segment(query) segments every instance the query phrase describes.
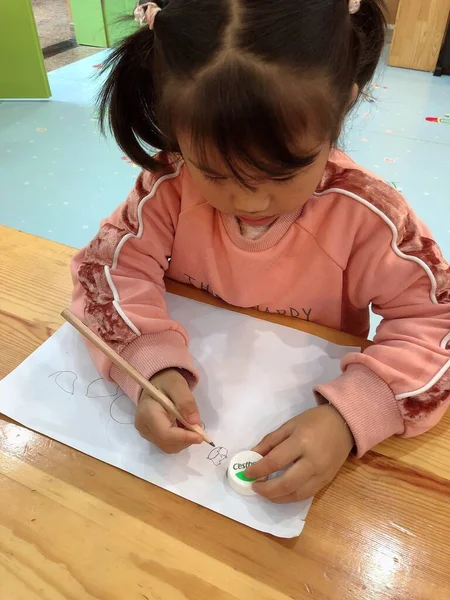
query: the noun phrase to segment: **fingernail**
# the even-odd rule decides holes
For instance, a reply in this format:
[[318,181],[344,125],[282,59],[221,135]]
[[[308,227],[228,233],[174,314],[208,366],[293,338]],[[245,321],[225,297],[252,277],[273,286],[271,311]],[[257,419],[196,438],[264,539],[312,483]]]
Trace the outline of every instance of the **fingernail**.
[[190,415],[189,414],[188,419],[189,423],[194,424],[198,424],[200,419],[199,420],[199,415],[198,413],[194,413]]

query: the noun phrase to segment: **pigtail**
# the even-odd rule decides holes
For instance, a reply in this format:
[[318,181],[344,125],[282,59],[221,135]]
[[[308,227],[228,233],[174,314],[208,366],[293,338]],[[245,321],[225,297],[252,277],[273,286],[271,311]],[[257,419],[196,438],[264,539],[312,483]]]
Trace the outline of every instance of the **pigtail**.
[[107,78],[97,98],[101,131],[111,130],[119,146],[130,159],[143,168],[152,171],[161,171],[162,163],[151,156],[151,147],[160,150],[167,150],[167,144],[163,135],[158,126],[155,108],[158,94],[155,70],[155,33],[147,27],[143,27],[123,41],[105,60],[101,73],[107,73]]
[[386,20],[386,6],[384,0],[361,0],[359,11],[354,14],[351,14],[353,51],[356,58],[356,82],[360,90],[363,91],[372,78],[377,66],[380,55],[384,47],[387,23]]
[[[293,136],[301,140],[309,130],[319,138],[334,141],[354,92],[355,82],[363,94],[375,71],[385,40],[384,0],[236,0],[141,0],[134,11],[142,26],[136,33],[126,38],[106,59],[102,72],[107,77],[97,100],[102,130],[110,129],[122,150],[137,164],[150,171],[161,172],[180,151],[177,136],[186,133],[197,144],[196,151],[207,161],[211,146],[217,150],[245,178],[255,170],[271,177],[292,173],[293,166],[300,168],[311,161],[311,148],[306,148],[299,154],[292,154]],[[154,150],[163,151],[167,156],[152,158]]]

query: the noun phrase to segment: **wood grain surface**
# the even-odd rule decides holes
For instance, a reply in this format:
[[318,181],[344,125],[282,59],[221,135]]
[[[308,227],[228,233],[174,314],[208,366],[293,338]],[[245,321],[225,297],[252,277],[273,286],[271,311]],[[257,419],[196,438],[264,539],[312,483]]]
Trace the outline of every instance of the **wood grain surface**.
[[389,24],[395,24],[397,16],[399,3],[399,0],[386,0],[387,15],[387,19]]
[[[450,420],[448,415],[434,431],[414,440],[389,439],[360,460],[350,459],[330,486],[321,492],[314,501],[301,536],[294,540],[281,540],[256,532],[25,428],[0,419],[0,599],[11,600],[377,600],[447,600],[450,596]],[[13,369],[61,324],[60,311],[69,304],[71,283],[67,265],[75,250],[0,226],[0,378]],[[329,331],[309,323],[277,316],[273,319],[343,344],[354,345],[356,340],[341,333]],[[194,289],[170,283],[168,289],[216,304],[221,302]]]
[[426,71],[435,71],[447,27],[450,10],[450,0],[400,0],[397,15],[393,39],[388,62],[389,66],[401,67]]

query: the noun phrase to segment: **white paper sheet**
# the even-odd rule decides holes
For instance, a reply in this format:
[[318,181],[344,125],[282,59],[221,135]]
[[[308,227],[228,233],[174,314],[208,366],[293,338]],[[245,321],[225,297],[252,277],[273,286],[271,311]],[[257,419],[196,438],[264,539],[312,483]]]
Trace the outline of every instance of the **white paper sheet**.
[[218,447],[214,449],[203,444],[175,456],[165,455],[141,438],[133,427],[135,407],[115,384],[100,379],[80,336],[70,325],[65,325],[0,383],[0,412],[30,428],[248,526],[281,537],[294,537],[301,533],[311,500],[289,505],[275,505],[259,497],[238,496],[226,483],[226,470],[229,458],[239,451],[249,449],[265,435],[299,413],[315,405],[311,389],[317,383],[326,381],[339,374],[339,361],[348,350],[292,329],[169,294],[167,299],[171,316],[184,325],[190,337],[190,348],[202,380],[195,393],[206,430]]

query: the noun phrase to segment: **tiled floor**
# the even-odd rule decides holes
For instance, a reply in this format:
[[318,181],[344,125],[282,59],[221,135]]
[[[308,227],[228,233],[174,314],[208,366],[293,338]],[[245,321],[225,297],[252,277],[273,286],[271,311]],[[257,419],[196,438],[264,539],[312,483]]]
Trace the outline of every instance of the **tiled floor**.
[[32,0],[32,8],[41,45],[42,48],[74,38],[67,0]]
[[[75,43],[75,37],[67,0],[32,0],[32,7],[42,50],[64,42],[71,42]],[[65,51],[44,59],[46,69],[48,72],[64,66],[96,53],[101,50],[98,48],[87,46],[76,46]]]
[[[5,102],[0,105],[0,179],[1,183],[0,223],[77,247],[86,243],[96,232],[99,221],[124,199],[138,172],[137,168],[128,162],[112,140],[100,138],[92,99],[99,83],[94,79],[103,54],[96,54],[49,74],[53,96],[49,102]],[[364,102],[348,123],[342,141],[345,149],[357,160],[402,190],[416,211],[431,227],[446,255],[450,258],[450,125],[426,122],[426,116],[441,117],[450,112],[450,78],[435,79],[429,74],[397,69],[384,68],[374,89],[376,103]]]
[[102,51],[100,48],[88,46],[78,46],[49,57],[44,60],[47,72],[55,70],[80,60],[84,58],[98,53]]

